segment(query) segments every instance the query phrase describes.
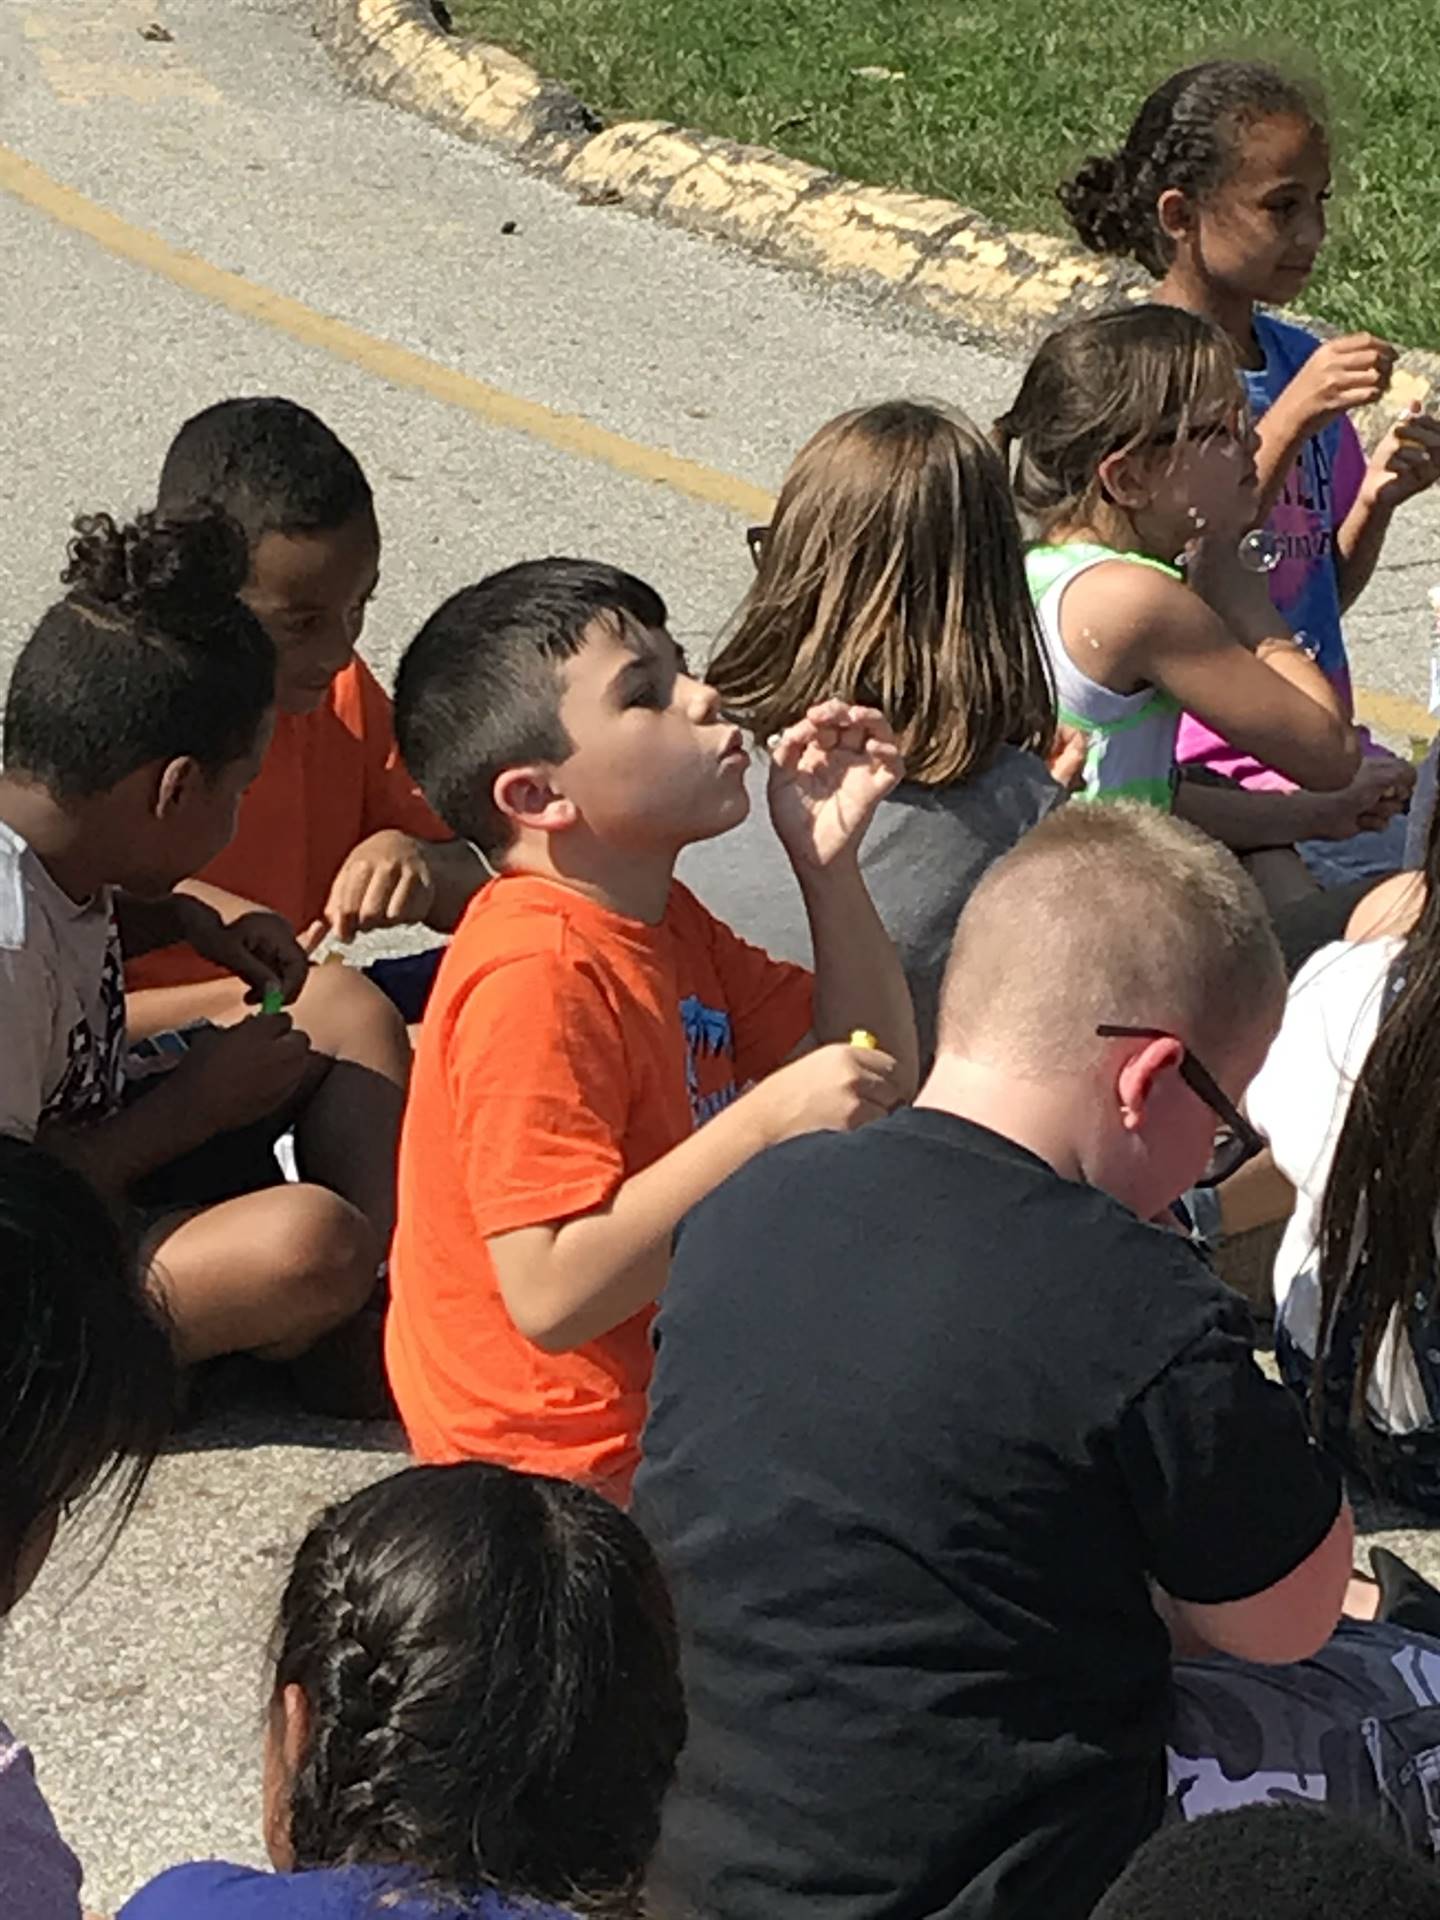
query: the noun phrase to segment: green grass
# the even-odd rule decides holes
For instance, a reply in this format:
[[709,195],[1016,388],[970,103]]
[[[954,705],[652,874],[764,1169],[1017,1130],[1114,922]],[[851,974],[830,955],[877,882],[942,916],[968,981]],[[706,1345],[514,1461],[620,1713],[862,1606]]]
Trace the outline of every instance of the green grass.
[[[457,25],[519,52],[610,118],[660,118],[782,150],[852,177],[952,197],[1008,225],[1063,232],[1053,185],[1076,156],[1117,143],[1145,92],[1176,65],[1218,52],[1259,53],[1318,72],[1330,94],[1338,168],[1332,235],[1304,308],[1346,327],[1369,327],[1410,345],[1440,345],[1440,97],[1436,0],[1083,0],[1079,7],[1054,0],[452,0]],[[903,77],[883,80],[855,75],[862,67],[883,67]]]

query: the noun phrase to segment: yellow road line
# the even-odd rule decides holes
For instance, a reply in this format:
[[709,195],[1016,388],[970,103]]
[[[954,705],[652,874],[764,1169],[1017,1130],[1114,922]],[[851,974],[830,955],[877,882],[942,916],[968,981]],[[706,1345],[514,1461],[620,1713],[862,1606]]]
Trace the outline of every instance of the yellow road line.
[[319,348],[394,385],[408,387],[465,410],[493,426],[519,432],[556,449],[604,465],[625,476],[652,482],[734,514],[764,519],[774,503],[765,490],[699,462],[635,441],[575,414],[558,411],[445,366],[173,246],[153,232],[130,223],[58,181],[10,149],[0,145],[0,190],[119,257],[230,311],[267,326],[308,347]]
[[[401,347],[170,244],[151,231],[132,224],[60,182],[12,150],[0,144],[0,189],[66,228],[82,234],[107,251],[215,304],[364,369],[389,383],[410,388],[467,411],[491,425],[523,434],[565,453],[602,464],[626,476],[649,481],[737,515],[763,520],[773,508],[773,497],[763,489],[703,463],[639,443],[588,420],[511,393]],[[1435,720],[1423,706],[1395,694],[1357,691],[1357,714],[1365,723],[1400,740],[1435,731]]]
[[1422,736],[1428,740],[1435,733],[1440,722],[1424,706],[1405,697],[1391,693],[1358,689],[1355,693],[1356,714],[1360,721],[1396,742],[1402,749],[1411,737]]

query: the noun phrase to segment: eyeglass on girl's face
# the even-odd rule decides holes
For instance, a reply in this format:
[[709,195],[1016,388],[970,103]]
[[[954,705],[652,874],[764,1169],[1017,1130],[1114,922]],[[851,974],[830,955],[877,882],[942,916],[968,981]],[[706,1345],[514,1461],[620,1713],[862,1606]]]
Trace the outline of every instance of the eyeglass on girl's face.
[[[1216,1081],[1183,1043],[1179,1070],[1182,1080],[1206,1104],[1222,1123],[1215,1135],[1211,1157],[1203,1176],[1192,1184],[1199,1188],[1212,1188],[1224,1181],[1266,1148],[1267,1142],[1223,1092]],[[1096,1036],[1153,1039],[1179,1039],[1163,1030],[1106,1023],[1096,1026]]]
[[746,540],[754,566],[758,570],[763,562],[767,548],[771,529],[768,525],[757,525],[746,528]]

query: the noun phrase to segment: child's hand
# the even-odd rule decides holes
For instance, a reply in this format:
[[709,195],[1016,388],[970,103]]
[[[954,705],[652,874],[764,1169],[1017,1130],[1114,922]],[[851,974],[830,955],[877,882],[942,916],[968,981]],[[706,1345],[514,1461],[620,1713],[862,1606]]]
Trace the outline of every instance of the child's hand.
[[169,1085],[183,1088],[187,1106],[204,1118],[215,1133],[245,1126],[277,1113],[297,1092],[313,1057],[306,1035],[295,1028],[287,1015],[260,1014],[232,1026],[199,1034],[168,1077]]
[[1382,438],[1370,458],[1359,496],[1370,506],[1389,512],[1440,481],[1440,421],[1423,411],[1418,403],[1413,403]]
[[281,915],[255,908],[227,922],[205,902],[177,895],[185,938],[198,954],[238,976],[249,987],[248,999],[257,1003],[270,990],[278,988],[287,1004],[296,998],[308,979],[309,963],[289,923]]
[[1366,757],[1351,782],[1341,790],[1310,795],[1314,818],[1307,837],[1326,840],[1345,840],[1361,832],[1378,831],[1407,806],[1416,781],[1415,769],[1407,762],[1388,755]]
[[381,830],[356,846],[335,878],[322,915],[301,936],[301,945],[309,952],[327,935],[343,945],[357,934],[383,927],[423,922],[435,901],[435,884],[423,843],[397,830]]
[[852,1131],[887,1114],[902,1102],[895,1080],[896,1062],[887,1052],[836,1043],[819,1048],[776,1070],[744,1097],[758,1110],[766,1143],[771,1145],[815,1131]]
[[796,869],[823,870],[856,851],[878,803],[899,785],[905,768],[890,728],[878,711],[831,699],[810,708],[804,719],[780,734],[770,747],[769,806],[775,829]]
[[1091,735],[1080,727],[1059,723],[1047,758],[1047,766],[1052,778],[1068,792],[1074,792],[1083,782]]
[[1370,333],[1359,333],[1324,342],[1309,358],[1276,402],[1303,424],[1306,434],[1314,433],[1352,409],[1378,402],[1388,385],[1397,355],[1394,347]]

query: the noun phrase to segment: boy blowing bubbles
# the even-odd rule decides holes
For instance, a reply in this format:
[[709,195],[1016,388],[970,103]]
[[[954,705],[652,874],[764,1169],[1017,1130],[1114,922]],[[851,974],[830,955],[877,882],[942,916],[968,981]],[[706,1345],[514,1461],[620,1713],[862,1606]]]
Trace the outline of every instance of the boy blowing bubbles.
[[[623,1499],[636,1461],[649,1367],[648,1322],[666,1279],[674,1230],[695,1202],[766,1145],[815,1128],[855,1128],[912,1095],[917,1075],[914,1023],[902,970],[859,874],[857,847],[877,804],[903,777],[898,750],[878,713],[835,700],[818,705],[773,743],[770,811],[803,893],[816,955],[814,977],[746,945],[673,880],[680,849],[735,827],[748,811],[743,740],[667,633],[664,602],[638,579],[592,562],[553,559],[512,568],[454,596],[427,624],[402,663],[396,691],[397,730],[406,761],[446,823],[484,852],[498,876],[472,904],[442,964],[419,1047],[403,1138],[386,1362],[415,1451],[432,1460],[481,1453],[516,1466],[596,1479]],[[845,1044],[855,1029],[874,1029],[884,1050]]]

